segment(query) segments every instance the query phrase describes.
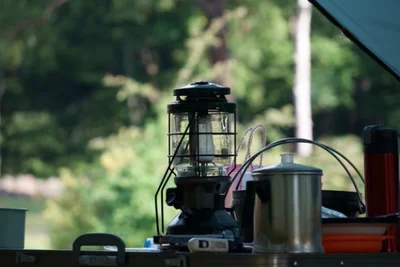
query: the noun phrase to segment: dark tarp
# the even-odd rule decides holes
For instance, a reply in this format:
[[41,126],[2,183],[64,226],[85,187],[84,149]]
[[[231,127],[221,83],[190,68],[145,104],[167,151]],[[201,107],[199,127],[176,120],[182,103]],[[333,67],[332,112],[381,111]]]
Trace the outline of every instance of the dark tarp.
[[309,0],[312,4],[337,26],[355,43],[384,67],[400,81],[400,0]]

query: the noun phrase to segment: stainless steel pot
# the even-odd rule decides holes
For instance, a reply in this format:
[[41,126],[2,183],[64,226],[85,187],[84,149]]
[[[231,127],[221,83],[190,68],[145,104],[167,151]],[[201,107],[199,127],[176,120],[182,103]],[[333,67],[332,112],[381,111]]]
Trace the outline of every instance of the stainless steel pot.
[[293,163],[293,154],[281,154],[281,164],[274,165],[256,170],[252,173],[254,179],[255,195],[254,218],[254,240],[253,253],[286,252],[296,253],[305,252],[323,252],[321,224],[321,182],[322,170],[307,166]]

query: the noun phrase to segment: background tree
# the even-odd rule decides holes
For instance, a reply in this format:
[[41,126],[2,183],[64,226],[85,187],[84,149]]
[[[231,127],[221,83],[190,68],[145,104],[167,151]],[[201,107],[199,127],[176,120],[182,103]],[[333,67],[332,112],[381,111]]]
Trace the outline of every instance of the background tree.
[[[296,137],[313,140],[313,127],[311,101],[311,51],[310,46],[312,7],[311,3],[307,0],[297,0],[297,16],[295,24],[295,51],[294,90],[293,88],[294,94],[295,114],[296,120]],[[312,147],[311,145],[299,143],[297,146],[298,153],[303,156],[309,156],[312,152]]]

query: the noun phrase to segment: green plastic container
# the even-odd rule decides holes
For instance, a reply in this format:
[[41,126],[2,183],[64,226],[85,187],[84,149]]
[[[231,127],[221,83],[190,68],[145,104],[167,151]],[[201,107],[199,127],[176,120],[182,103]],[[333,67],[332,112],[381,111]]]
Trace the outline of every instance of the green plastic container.
[[25,225],[26,215],[27,209],[17,208],[0,208],[0,249],[24,249],[25,233]]

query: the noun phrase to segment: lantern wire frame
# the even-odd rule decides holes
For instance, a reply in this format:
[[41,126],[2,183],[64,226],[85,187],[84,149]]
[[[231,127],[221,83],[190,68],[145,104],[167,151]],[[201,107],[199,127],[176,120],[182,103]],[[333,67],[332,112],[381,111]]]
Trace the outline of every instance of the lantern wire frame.
[[[173,163],[183,142],[185,137],[188,134],[189,130],[195,121],[196,113],[192,113],[194,114],[189,118],[189,122],[177,145],[172,157],[169,157],[168,166],[164,173],[163,177],[157,189],[154,197],[155,207],[155,217],[156,221],[157,235],[164,234],[165,227],[164,216],[164,198],[165,188],[171,177],[173,174],[176,178],[176,174],[174,170]],[[228,154],[228,156],[233,156],[233,163],[236,167],[236,155],[237,157],[236,148],[236,112],[233,112],[233,128],[234,126],[233,132],[229,132],[229,134],[232,134],[234,138],[233,137],[234,154]],[[234,168],[230,168],[227,176],[231,177],[231,173],[233,172]],[[171,152],[171,143],[172,142],[168,141],[168,151]],[[171,130],[171,125],[169,120],[168,125],[168,134]],[[189,142],[185,145],[184,152],[188,149]],[[230,178],[230,184],[234,181]],[[159,216],[159,212],[161,212],[161,216]],[[226,191],[223,195],[226,196]],[[161,230],[160,227],[160,220],[161,222]]]

